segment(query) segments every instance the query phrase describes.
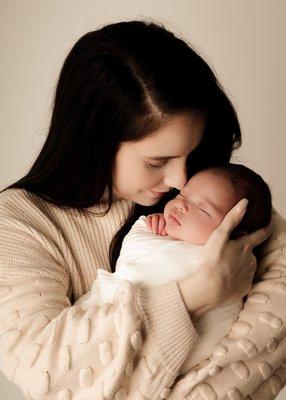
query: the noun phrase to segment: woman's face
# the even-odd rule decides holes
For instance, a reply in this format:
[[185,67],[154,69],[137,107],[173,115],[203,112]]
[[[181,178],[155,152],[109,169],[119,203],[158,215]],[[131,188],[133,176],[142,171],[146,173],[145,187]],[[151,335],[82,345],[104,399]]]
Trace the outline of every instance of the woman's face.
[[145,138],[136,142],[129,141],[120,143],[119,149],[116,155],[113,176],[113,186],[115,197],[124,198],[145,206],[150,206],[155,204],[160,200],[160,196],[152,191],[163,193],[175,188],[179,190],[183,188],[187,180],[186,161],[188,156],[198,145],[202,139],[205,126],[206,119],[204,115],[197,112],[186,112],[171,117],[164,127]]

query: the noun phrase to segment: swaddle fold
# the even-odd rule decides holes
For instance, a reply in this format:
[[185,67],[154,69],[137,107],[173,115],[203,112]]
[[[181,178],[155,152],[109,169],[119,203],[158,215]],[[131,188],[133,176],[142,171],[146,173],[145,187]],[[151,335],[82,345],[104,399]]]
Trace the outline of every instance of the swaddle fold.
[[139,288],[152,287],[180,279],[196,271],[199,265],[199,261],[203,246],[193,244],[188,242],[175,240],[167,236],[156,235],[148,229],[145,223],[146,216],[140,216],[122,242],[122,246],[120,254],[117,260],[115,273],[111,273],[103,269],[98,269],[98,283],[102,299],[107,302],[112,302],[115,291],[122,280],[126,279],[136,284]]
[[[140,216],[122,242],[121,252],[116,264],[116,269],[113,274],[102,268],[98,269],[98,276],[93,285],[90,295],[85,295],[86,300],[92,304],[95,300],[99,304],[112,303],[118,285],[124,280],[129,280],[141,289],[158,286],[174,280],[178,280],[196,272],[199,267],[203,249],[203,245],[198,245],[164,236],[156,235],[148,229],[145,223],[146,216]],[[223,304],[216,308],[211,310],[195,321],[193,323],[200,337],[199,342],[181,368],[180,374],[185,373],[202,361],[208,358],[212,353],[217,343],[228,334],[243,305],[242,299],[232,303]]]

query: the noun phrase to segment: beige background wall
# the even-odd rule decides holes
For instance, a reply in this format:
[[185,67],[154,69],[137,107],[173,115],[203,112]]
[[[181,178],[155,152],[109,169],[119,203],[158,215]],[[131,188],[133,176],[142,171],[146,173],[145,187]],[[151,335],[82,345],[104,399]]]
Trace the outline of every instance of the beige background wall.
[[[47,1],[35,0],[0,0],[0,40],[1,46],[0,81],[1,85],[0,110],[0,189],[22,176],[35,158],[43,143],[48,128],[51,102],[59,71],[66,56],[77,39],[88,31],[96,29],[105,24],[123,20],[151,18],[160,22],[193,44],[215,70],[217,75],[237,109],[243,132],[243,146],[234,156],[233,161],[243,163],[262,175],[272,190],[274,207],[286,218],[286,164],[285,160],[286,138],[285,126],[286,106],[286,21],[286,0],[142,0],[99,1],[95,0],[51,0]],[[0,394],[7,400],[19,400],[23,398],[18,390],[0,373]],[[286,388],[277,398],[286,400]]]

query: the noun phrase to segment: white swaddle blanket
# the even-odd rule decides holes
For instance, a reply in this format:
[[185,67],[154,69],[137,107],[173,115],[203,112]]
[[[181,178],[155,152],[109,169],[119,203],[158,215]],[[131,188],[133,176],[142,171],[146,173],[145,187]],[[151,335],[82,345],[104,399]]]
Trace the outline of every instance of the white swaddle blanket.
[[[108,302],[112,303],[115,292],[119,284],[124,280],[129,280],[141,289],[162,285],[174,280],[178,280],[196,271],[198,267],[203,245],[198,245],[183,241],[173,239],[167,236],[161,236],[149,231],[145,223],[146,216],[140,216],[123,240],[120,255],[117,260],[115,273],[111,273],[103,269],[98,269],[98,278],[94,281],[91,291],[82,296],[76,303],[83,305],[95,304],[102,305]],[[193,322],[200,338],[198,343],[180,370],[180,374],[185,373],[211,355],[216,345],[222,337],[228,334],[243,305],[243,299],[233,303],[224,304],[206,313],[200,318]]]

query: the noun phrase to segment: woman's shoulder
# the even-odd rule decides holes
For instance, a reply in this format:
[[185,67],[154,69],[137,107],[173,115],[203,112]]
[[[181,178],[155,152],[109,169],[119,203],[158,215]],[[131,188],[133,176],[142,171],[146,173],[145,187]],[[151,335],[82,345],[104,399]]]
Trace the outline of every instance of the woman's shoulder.
[[0,193],[0,217],[11,217],[22,216],[22,217],[34,214],[35,215],[42,212],[43,213],[49,206],[47,202],[36,195],[24,189],[12,188],[13,189],[8,189]]
[[27,232],[41,232],[59,240],[62,235],[66,237],[83,235],[84,236],[90,234],[91,229],[96,239],[102,230],[111,235],[115,228],[128,217],[131,205],[127,200],[118,200],[107,214],[103,216],[102,212],[106,210],[106,205],[99,204],[95,206],[81,210],[72,207],[64,206],[58,206],[42,197],[24,189],[12,188],[4,191],[0,193],[0,230],[9,230],[13,232],[20,230]]
[[271,221],[273,222],[273,231],[269,241],[270,244],[275,244],[273,243],[278,242],[281,244],[285,247],[286,245],[286,220],[284,216],[280,213],[273,207],[272,210],[272,217]]
[[63,213],[68,213],[68,219],[71,224],[74,219],[72,211],[59,209],[59,208],[37,195],[24,189],[13,188],[4,191],[0,193],[0,230],[8,230],[12,234],[16,232],[25,232],[30,235],[34,236],[35,234],[37,237],[40,232],[42,236],[47,236],[55,238],[58,240],[61,233],[65,228],[64,218]]
[[286,259],[286,220],[273,206],[272,211],[272,218],[271,220],[273,224],[273,229],[272,233],[266,241],[261,244],[258,254],[259,257],[265,258],[271,253],[278,251],[282,253]]
[[274,223],[274,231],[281,232],[286,232],[286,220],[284,216],[280,213],[273,207],[272,208],[272,219]]
[[17,238],[22,237],[26,240],[32,240],[32,238],[45,237],[49,236],[49,238],[54,237],[58,238],[59,234],[59,227],[56,219],[48,203],[46,202],[38,196],[26,190],[17,188],[11,188],[0,193],[0,229],[2,236],[6,235]]
[[17,212],[17,210],[27,210],[27,207],[32,206],[34,201],[29,194],[25,189],[13,188],[11,189],[6,189],[0,193],[0,215],[8,214]]

